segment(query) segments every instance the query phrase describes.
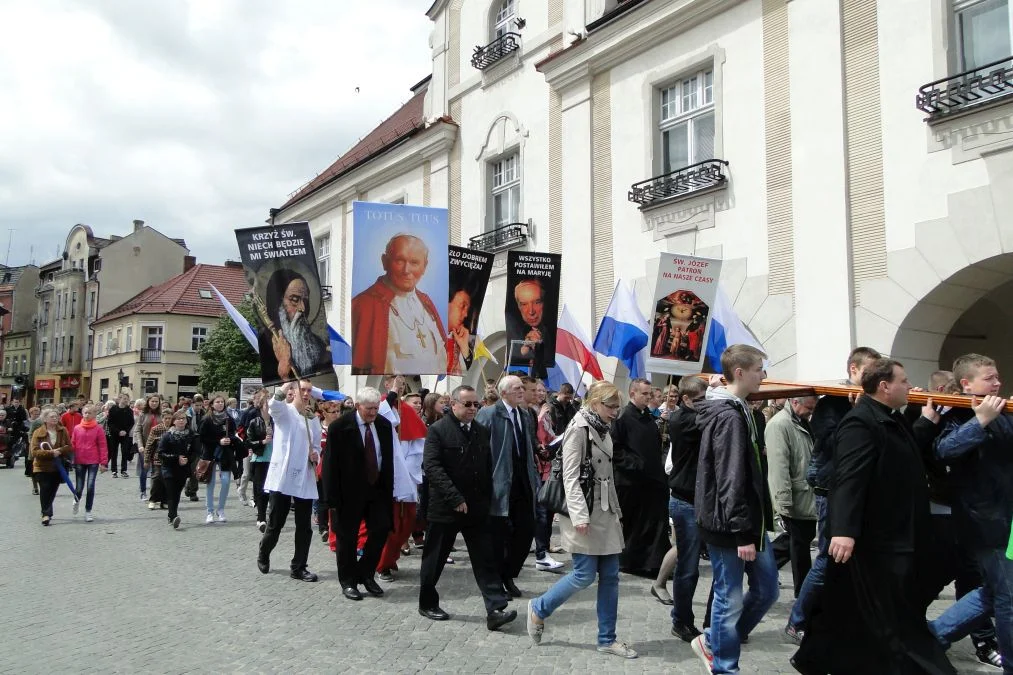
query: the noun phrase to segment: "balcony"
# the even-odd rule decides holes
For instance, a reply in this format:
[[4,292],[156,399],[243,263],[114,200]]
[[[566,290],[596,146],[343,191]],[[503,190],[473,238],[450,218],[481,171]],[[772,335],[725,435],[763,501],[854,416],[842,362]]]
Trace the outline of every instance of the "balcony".
[[968,71],[932,82],[920,87],[916,99],[916,107],[928,115],[926,121],[932,122],[949,116],[992,105],[1009,99],[1013,92],[1013,56]]
[[637,6],[649,0],[588,0],[585,9],[585,19],[586,29],[589,33],[611,22]]
[[321,288],[321,296],[324,301],[328,301],[332,299],[332,286],[328,285],[321,285],[320,290]]
[[632,185],[628,195],[628,200],[638,204],[644,209],[663,202],[722,188],[727,184],[726,170],[729,164],[726,160],[708,159],[670,173],[655,177]]
[[140,349],[140,357],[139,361],[142,363],[161,363],[163,356],[163,349]]
[[483,47],[475,47],[471,61],[472,67],[482,71],[510,54],[519,50],[521,37],[518,33],[508,32]]
[[493,253],[523,246],[529,238],[529,223],[511,223],[473,237],[469,239],[468,248]]

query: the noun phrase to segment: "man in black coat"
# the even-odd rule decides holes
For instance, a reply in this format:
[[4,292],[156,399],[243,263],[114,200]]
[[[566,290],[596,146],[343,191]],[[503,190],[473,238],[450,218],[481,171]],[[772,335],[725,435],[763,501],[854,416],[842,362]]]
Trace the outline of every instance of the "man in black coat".
[[489,430],[474,420],[479,405],[476,391],[471,386],[461,385],[452,392],[451,411],[429,428],[424,448],[424,468],[428,486],[428,526],[420,573],[419,614],[434,621],[448,620],[450,615],[439,606],[439,596],[436,587],[457,534],[463,534],[476,581],[486,607],[488,629],[494,630],[517,617],[515,611],[506,612],[508,598],[502,586],[497,564],[494,560],[491,535],[488,524],[492,492],[492,472]]
[[647,408],[653,393],[650,381],[638,377],[631,382],[629,390],[629,402],[612,426],[615,484],[623,516],[622,522],[625,547],[620,557],[620,570],[655,578],[670,545],[668,514],[668,490],[661,444],[661,437],[655,419]]
[[[328,430],[326,459],[323,464],[321,484],[330,514],[330,521],[337,534],[337,564],[339,580],[345,597],[355,601],[363,599],[357,585],[362,584],[370,596],[381,597],[384,592],[374,579],[375,570],[393,523],[393,428],[390,422],[378,414],[381,395],[375,388],[365,387],[355,395],[356,409],[347,413],[331,424]],[[357,541],[360,525],[364,519],[368,534],[361,558],[356,562]]]
[[[929,601],[919,574],[931,565],[932,551],[928,487],[916,436],[935,433],[934,422],[924,418],[910,428],[899,410],[905,404],[911,387],[901,363],[884,357],[865,367],[862,378],[863,395],[840,424],[835,435],[834,473],[829,496],[829,560],[823,591],[792,664],[803,674],[837,672],[956,673],[925,623],[925,614]],[[935,411],[926,405],[925,417],[936,417]]]

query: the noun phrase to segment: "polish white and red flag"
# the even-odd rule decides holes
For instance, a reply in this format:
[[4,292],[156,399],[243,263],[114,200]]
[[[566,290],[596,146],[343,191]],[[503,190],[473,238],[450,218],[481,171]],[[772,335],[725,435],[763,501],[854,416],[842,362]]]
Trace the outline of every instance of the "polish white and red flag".
[[603,380],[603,374],[588,337],[564,304],[560,318],[557,324],[556,353],[556,366],[547,370],[548,387],[557,392],[561,384],[565,382],[570,383],[579,394],[582,390],[581,380],[584,373],[590,374],[596,380]]

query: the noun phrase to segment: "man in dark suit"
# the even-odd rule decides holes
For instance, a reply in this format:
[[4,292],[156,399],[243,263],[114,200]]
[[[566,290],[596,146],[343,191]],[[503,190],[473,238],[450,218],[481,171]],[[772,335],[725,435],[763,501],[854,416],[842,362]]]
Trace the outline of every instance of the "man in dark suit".
[[488,630],[495,630],[517,617],[515,611],[505,611],[509,599],[502,587],[497,563],[493,557],[492,539],[488,527],[490,503],[492,499],[492,470],[489,431],[474,420],[479,404],[475,389],[463,384],[452,392],[452,411],[431,426],[427,435],[424,450],[424,467],[428,485],[428,525],[420,575],[419,614],[434,621],[448,620],[450,616],[439,605],[439,596],[436,587],[453,544],[459,532],[464,536],[475,578],[486,606]]
[[483,408],[475,419],[490,431],[492,466],[492,500],[489,511],[492,530],[504,588],[513,597],[519,597],[523,594],[514,583],[530,551],[535,529],[535,496],[538,484],[538,477],[534,462],[534,435],[530,417],[523,412],[524,386],[517,376],[504,376],[499,383],[500,400],[493,406]]
[[[375,597],[383,596],[383,591],[374,578],[374,573],[393,521],[393,428],[389,421],[378,414],[381,393],[370,386],[358,391],[355,398],[356,408],[332,423],[328,429],[326,458],[322,472],[322,485],[332,525],[336,523],[338,577],[345,596],[353,601],[363,599],[357,585],[362,584],[367,592]],[[364,520],[369,534],[361,558],[356,562],[357,541],[360,524]]]

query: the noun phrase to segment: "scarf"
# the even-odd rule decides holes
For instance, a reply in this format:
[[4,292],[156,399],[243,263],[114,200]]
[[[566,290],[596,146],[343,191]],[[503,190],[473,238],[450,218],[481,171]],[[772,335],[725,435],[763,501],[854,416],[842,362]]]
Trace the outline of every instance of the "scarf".
[[610,429],[610,425],[603,420],[600,416],[589,407],[585,406],[579,409],[579,412],[593,429],[602,437],[609,433]]
[[181,430],[177,429],[174,424],[169,431],[173,438],[177,440],[188,434],[189,430],[185,427]]
[[92,419],[88,420],[82,420],[79,424],[82,428],[89,429],[96,427],[98,425],[96,419]]
[[228,415],[225,411],[219,412],[213,410],[209,413],[214,424],[219,425],[226,425],[227,423]]

